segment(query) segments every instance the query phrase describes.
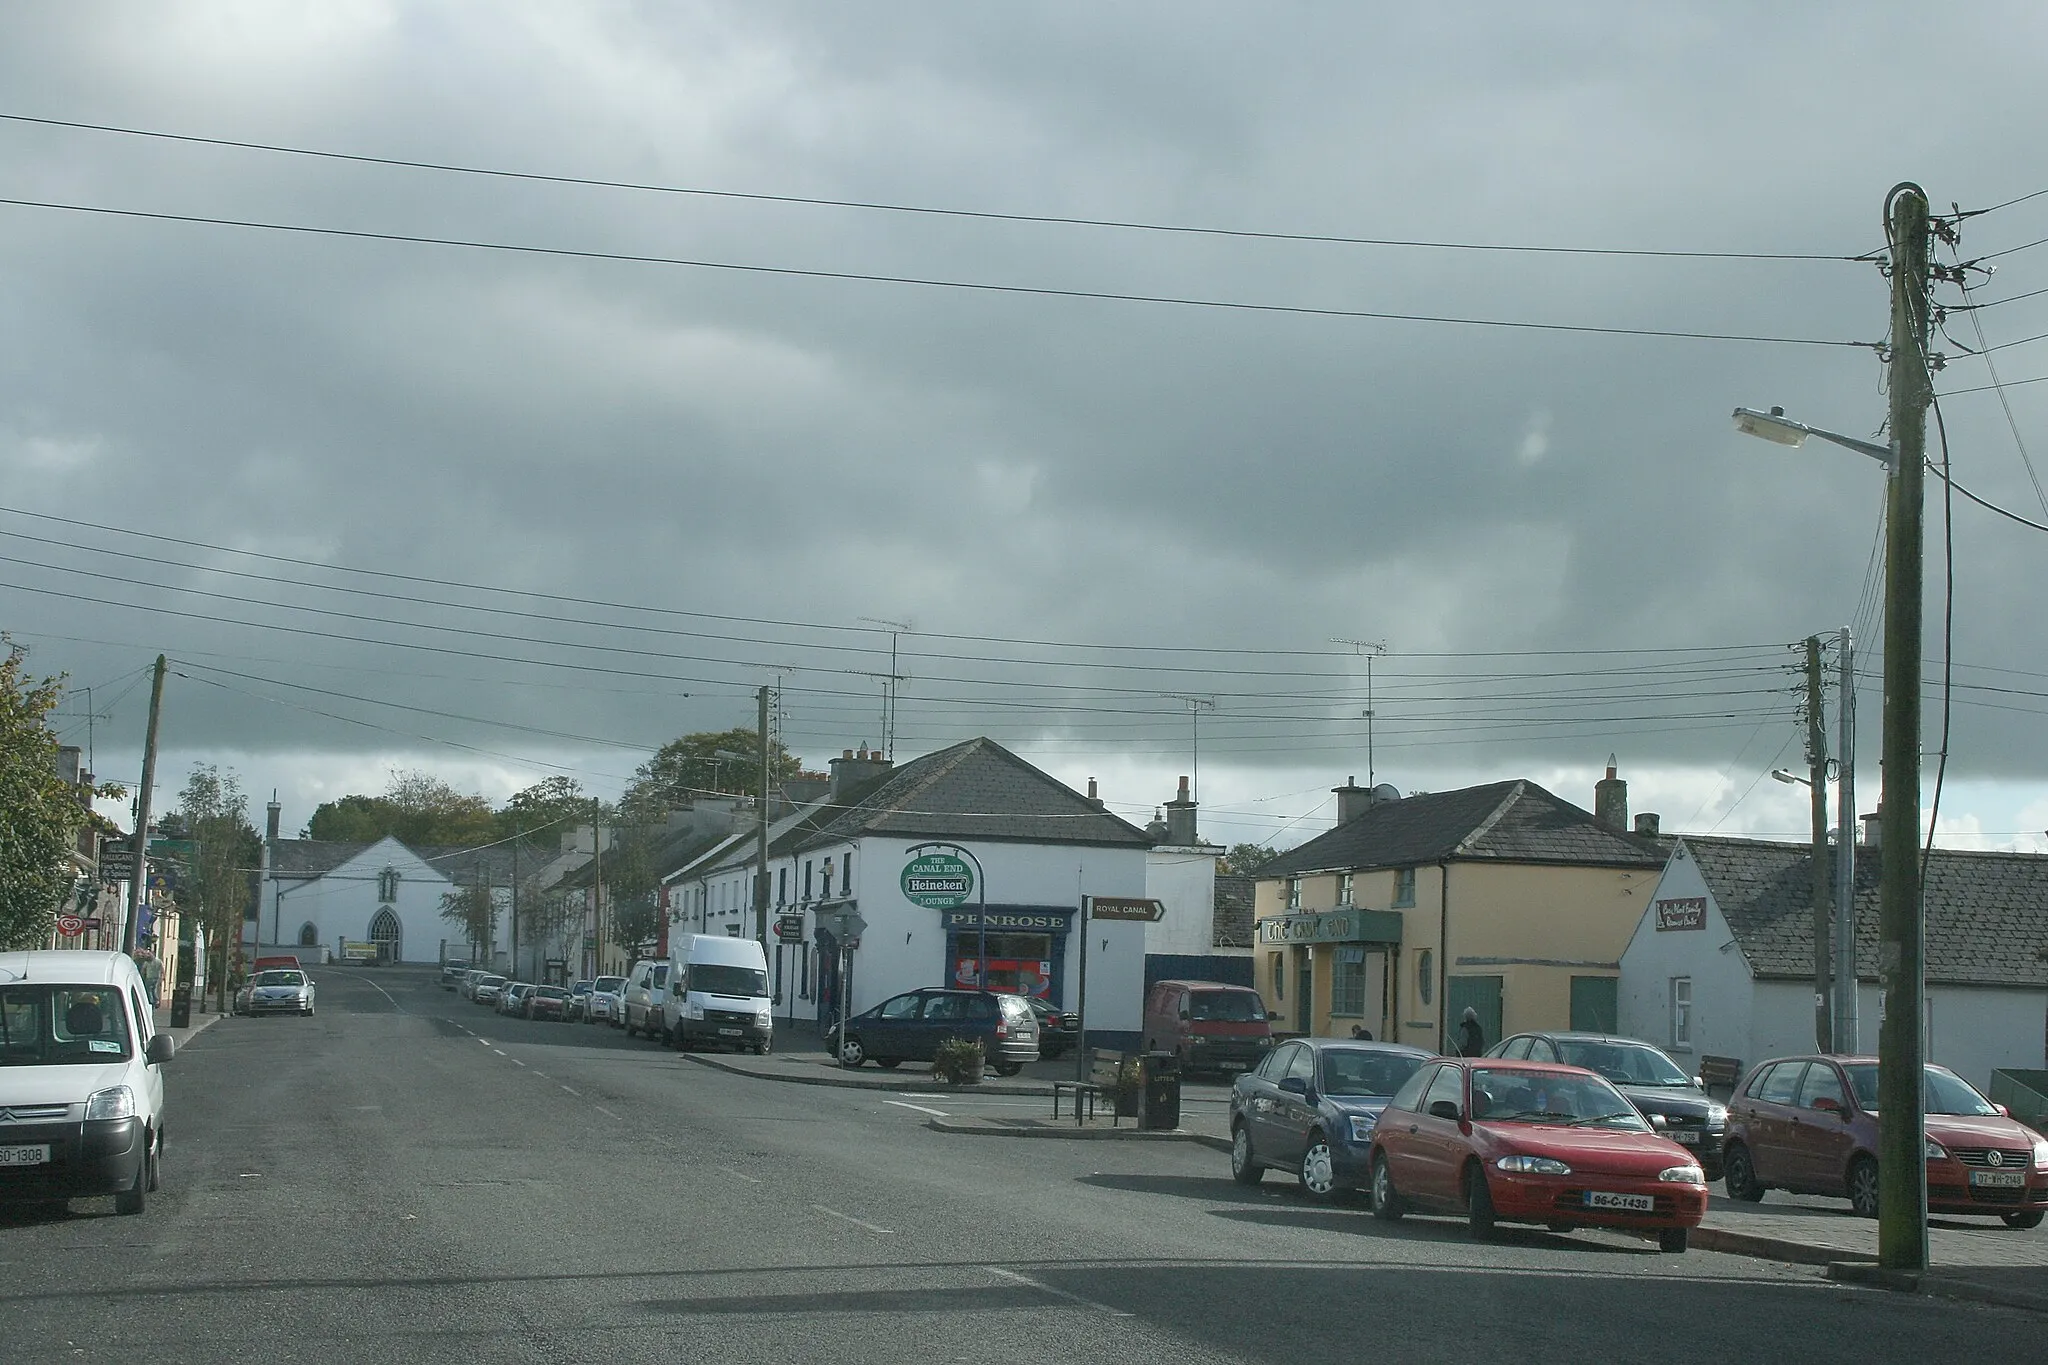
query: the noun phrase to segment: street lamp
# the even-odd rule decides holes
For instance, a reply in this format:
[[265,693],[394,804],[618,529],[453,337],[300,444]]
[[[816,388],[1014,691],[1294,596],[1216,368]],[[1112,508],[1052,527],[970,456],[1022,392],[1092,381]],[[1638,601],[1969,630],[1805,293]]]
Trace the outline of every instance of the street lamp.
[[1736,429],[1744,434],[1794,448],[1801,447],[1809,435],[1864,454],[1892,469],[1897,455],[1896,443],[1883,445],[1815,427],[1786,418],[1782,407],[1773,406],[1767,413],[1740,407],[1734,409],[1733,418]]

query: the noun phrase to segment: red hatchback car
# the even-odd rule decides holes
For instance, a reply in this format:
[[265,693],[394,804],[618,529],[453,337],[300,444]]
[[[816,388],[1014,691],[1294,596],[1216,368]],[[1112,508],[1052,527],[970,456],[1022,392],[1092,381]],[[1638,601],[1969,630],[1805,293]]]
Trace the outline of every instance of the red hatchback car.
[[[1765,1061],[1752,1069],[1731,1099],[1723,1159],[1728,1191],[1732,1198],[1755,1202],[1770,1188],[1848,1198],[1858,1214],[1874,1218],[1878,1211],[1877,1059],[1870,1057],[1806,1056]],[[2048,1212],[2048,1140],[2011,1118],[1949,1069],[1931,1064],[1925,1067],[1927,1193],[1929,1213],[1997,1216],[2014,1228],[2035,1228]]]
[[1448,1058],[1425,1063],[1390,1101],[1377,1123],[1370,1163],[1374,1212],[1383,1219],[1396,1220],[1410,1209],[1465,1215],[1475,1235],[1486,1236],[1497,1221],[1539,1223],[1561,1232],[1592,1225],[1655,1231],[1663,1251],[1682,1252],[1707,1209],[1708,1190],[1695,1154],[1656,1134],[1633,1106],[1605,1078],[1580,1068],[1488,1058]]

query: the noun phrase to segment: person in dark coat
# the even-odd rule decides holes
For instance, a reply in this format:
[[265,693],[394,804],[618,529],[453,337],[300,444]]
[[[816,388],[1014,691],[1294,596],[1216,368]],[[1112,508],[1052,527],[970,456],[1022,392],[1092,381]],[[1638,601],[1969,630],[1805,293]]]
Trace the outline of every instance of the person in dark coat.
[[1484,1054],[1486,1044],[1483,1030],[1474,1007],[1467,1006],[1463,1012],[1459,1032],[1459,1048],[1462,1055],[1469,1057],[1478,1057]]

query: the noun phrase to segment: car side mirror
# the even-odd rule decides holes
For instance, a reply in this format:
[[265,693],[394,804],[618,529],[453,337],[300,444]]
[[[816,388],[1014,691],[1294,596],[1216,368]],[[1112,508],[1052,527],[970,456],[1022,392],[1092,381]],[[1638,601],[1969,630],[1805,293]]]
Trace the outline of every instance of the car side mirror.
[[1267,1022],[1279,1022],[1282,1018],[1281,1012],[1268,1010],[1265,1016]]
[[1307,1083],[1304,1079],[1297,1077],[1285,1077],[1278,1082],[1278,1088],[1289,1093],[1305,1097],[1308,1089]]
[[1449,1100],[1438,1100],[1431,1104],[1428,1111],[1431,1116],[1452,1121],[1459,1121],[1462,1116],[1456,1102]]
[[1999,1116],[2010,1118],[2011,1114],[2009,1108],[2002,1104],[1998,1104],[1994,1103],[1993,1107],[1997,1112]]
[[160,1065],[171,1060],[176,1052],[175,1040],[169,1034],[157,1034],[150,1039],[145,1049],[145,1059],[148,1064]]
[[1822,1096],[1815,1099],[1813,1107],[1816,1111],[1830,1114],[1838,1118],[1846,1118],[1846,1111],[1840,1102],[1829,1097]]
[[1707,1087],[1701,1075],[1695,1075],[1690,1078],[1692,1086],[1697,1089],[1703,1090]]

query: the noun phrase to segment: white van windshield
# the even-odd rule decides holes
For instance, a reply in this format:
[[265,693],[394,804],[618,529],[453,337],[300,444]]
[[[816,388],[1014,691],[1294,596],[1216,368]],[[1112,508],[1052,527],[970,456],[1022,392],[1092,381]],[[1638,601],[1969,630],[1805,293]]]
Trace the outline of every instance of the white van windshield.
[[737,997],[762,997],[768,994],[767,974],[763,970],[745,966],[721,964],[692,964],[688,970],[688,990]]
[[131,1036],[119,991],[113,987],[30,983],[0,986],[0,1066],[75,1065],[127,1060],[132,1054]]

